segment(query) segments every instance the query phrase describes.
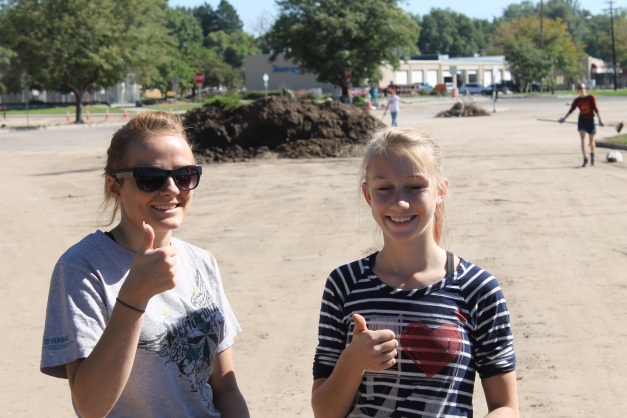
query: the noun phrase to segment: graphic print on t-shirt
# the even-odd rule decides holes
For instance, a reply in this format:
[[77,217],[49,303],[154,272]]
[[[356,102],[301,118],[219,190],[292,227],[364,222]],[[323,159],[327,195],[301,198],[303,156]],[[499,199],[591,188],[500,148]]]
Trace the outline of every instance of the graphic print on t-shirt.
[[[464,352],[470,350],[463,324],[468,321],[456,308],[452,315],[448,314],[443,317],[436,315],[415,313],[411,315],[402,314],[397,316],[368,316],[367,325],[369,330],[389,329],[394,332],[399,343],[397,363],[388,369],[381,371],[367,370],[364,376],[360,401],[355,406],[349,417],[366,415],[371,416],[401,417],[405,408],[416,408],[416,398],[427,399],[432,392],[447,393],[454,384],[460,369],[467,367],[468,357]],[[381,410],[370,409],[367,404],[375,401],[377,395],[374,390],[377,383],[387,382],[385,392],[377,394],[385,398]],[[443,401],[424,402],[421,412],[439,416],[442,412]],[[397,411],[389,416],[389,410]]]
[[[464,337],[458,326],[453,323],[443,322],[431,326],[419,320],[406,325],[401,332],[399,343],[404,353],[425,373],[428,378],[432,378],[459,356],[464,350]],[[468,323],[467,318],[461,313],[459,309],[455,309],[455,316],[462,323]]]
[[428,378],[431,378],[437,374],[457,357],[462,350],[462,337],[461,333],[455,325],[448,323],[444,323],[434,328],[429,327],[428,325],[421,322],[412,322],[403,329],[400,336],[400,344],[404,353],[423,371]]
[[589,102],[587,101],[581,101],[580,105],[580,110],[581,112],[586,114],[591,113],[591,107]]
[[149,341],[140,341],[137,347],[153,352],[166,359],[165,364],[174,363],[177,367],[180,373],[190,381],[190,391],[195,392],[208,382],[211,371],[211,361],[224,332],[224,317],[213,301],[212,296],[197,271],[195,283],[194,293],[189,303],[181,299],[186,311],[186,315],[178,318],[174,318],[164,315],[170,321],[164,321],[165,330],[154,339]]

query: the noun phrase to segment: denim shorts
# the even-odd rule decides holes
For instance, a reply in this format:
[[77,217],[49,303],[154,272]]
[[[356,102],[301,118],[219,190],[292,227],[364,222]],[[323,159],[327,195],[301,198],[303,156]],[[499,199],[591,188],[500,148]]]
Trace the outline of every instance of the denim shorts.
[[579,119],[578,121],[578,125],[577,130],[580,131],[584,131],[589,134],[596,134],[596,128],[595,124],[594,119]]

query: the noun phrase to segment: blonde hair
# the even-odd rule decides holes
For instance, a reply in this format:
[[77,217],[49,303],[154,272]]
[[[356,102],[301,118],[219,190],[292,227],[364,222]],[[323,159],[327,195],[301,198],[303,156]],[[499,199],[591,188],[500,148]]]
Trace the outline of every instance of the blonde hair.
[[151,136],[161,136],[168,135],[180,137],[184,139],[193,151],[194,146],[187,136],[183,125],[181,116],[170,113],[159,111],[142,111],[130,119],[124,126],[114,133],[109,147],[107,151],[107,159],[103,175],[104,181],[104,197],[101,206],[102,214],[111,209],[111,214],[105,226],[111,225],[114,221],[119,209],[119,202],[111,195],[107,183],[107,176],[112,176],[119,170],[129,168],[124,166],[124,162],[129,145],[133,141],[142,139]]
[[[427,176],[429,180],[434,182],[438,191],[446,191],[447,185],[442,169],[442,153],[440,148],[434,141],[434,137],[425,132],[410,128],[387,127],[376,131],[366,145],[364,158],[362,162],[360,184],[366,183],[371,162],[375,157],[394,154],[406,157],[412,161],[415,167]],[[436,207],[434,218],[434,240],[439,244],[441,239],[445,216],[445,205],[443,199]]]

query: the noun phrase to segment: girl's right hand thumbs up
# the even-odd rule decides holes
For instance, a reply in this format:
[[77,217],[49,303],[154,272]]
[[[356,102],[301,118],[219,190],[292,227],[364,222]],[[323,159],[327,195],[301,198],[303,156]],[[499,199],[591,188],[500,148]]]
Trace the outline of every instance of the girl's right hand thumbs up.
[[120,297],[127,302],[144,310],[151,297],[167,290],[171,289],[175,286],[176,266],[176,248],[172,246],[166,246],[161,248],[153,249],[155,234],[153,228],[148,224],[144,223],[144,235],[143,240],[135,255],[127,277],[119,293]]
[[349,357],[353,360],[353,363],[363,369],[378,370],[384,370],[394,365],[396,361],[398,342],[395,337],[394,332],[388,329],[376,330],[369,330],[365,318],[359,314],[353,314],[352,318],[355,324],[353,331],[353,338],[351,343],[347,348],[351,353]]

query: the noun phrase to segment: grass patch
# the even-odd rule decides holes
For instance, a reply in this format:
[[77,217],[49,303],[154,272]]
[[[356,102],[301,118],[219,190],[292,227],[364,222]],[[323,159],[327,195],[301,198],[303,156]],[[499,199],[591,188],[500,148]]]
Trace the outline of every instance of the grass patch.
[[623,145],[627,146],[627,133],[607,138],[604,138],[602,142]]
[[[611,90],[591,89],[586,92],[595,96],[619,96],[617,97],[627,96],[627,89]],[[570,95],[577,96],[577,91],[573,90],[555,90],[555,94],[566,95]]]
[[201,105],[197,103],[180,103],[172,104],[167,103],[163,104],[149,105],[144,107],[153,110],[158,110],[168,112],[188,111],[200,107]]
[[230,93],[226,95],[215,95],[203,101],[203,108],[214,107],[220,107],[233,108],[237,107],[242,106],[241,95],[234,93]]

